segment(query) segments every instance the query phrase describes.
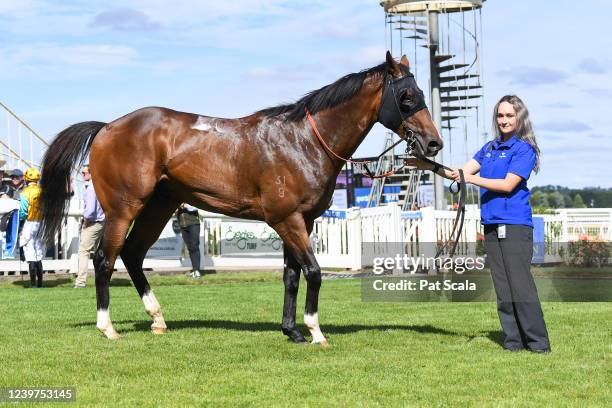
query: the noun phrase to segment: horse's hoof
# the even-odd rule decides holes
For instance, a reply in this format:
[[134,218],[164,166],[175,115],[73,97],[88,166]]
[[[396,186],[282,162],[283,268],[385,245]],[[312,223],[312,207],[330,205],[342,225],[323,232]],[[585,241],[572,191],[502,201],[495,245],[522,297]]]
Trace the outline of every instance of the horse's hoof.
[[297,328],[289,329],[284,329],[283,327],[282,331],[289,339],[291,341],[298,344],[309,344],[308,342],[302,334]]
[[121,336],[114,330],[103,330],[99,329],[103,336],[110,340],[116,340],[121,339]]
[[151,330],[152,334],[159,335],[166,334],[167,332],[167,328],[163,327],[152,327]]

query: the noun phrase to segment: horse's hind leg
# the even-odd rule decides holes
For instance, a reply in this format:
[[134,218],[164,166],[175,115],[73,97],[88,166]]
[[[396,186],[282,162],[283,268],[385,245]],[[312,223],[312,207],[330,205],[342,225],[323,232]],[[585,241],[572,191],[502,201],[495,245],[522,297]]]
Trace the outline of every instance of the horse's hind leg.
[[136,220],[126,240],[121,253],[121,257],[135,286],[143,302],[146,311],[153,320],[151,331],[155,334],[162,334],[166,332],[167,328],[160,306],[143,272],[142,265],[148,250],[158,238],[166,223],[181,202],[157,192],[148,201]]
[[[105,222],[103,238],[94,256],[95,277],[97,305],[97,327],[108,339],[117,339],[120,337],[113,327],[110,317],[109,310],[110,297],[109,296],[109,287],[110,281],[113,271],[115,261],[124,242],[133,214],[124,215],[120,217],[113,214],[107,214]],[[135,213],[137,209],[133,209],[134,214]]]

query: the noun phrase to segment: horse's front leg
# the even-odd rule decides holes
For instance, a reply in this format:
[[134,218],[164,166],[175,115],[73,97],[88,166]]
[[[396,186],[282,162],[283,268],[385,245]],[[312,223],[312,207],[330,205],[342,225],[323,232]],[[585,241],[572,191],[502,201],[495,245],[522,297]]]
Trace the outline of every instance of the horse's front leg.
[[307,291],[304,318],[304,322],[312,334],[312,344],[320,344],[325,347],[329,344],[322,333],[319,325],[318,314],[318,298],[321,285],[321,270],[318,264],[311,248],[309,246],[308,262],[303,268],[304,273],[307,283]]
[[284,287],[284,300],[282,326],[281,325],[282,332],[294,342],[299,343],[305,343],[306,340],[298,328],[296,322],[296,310],[297,296],[299,288],[300,274],[301,267],[295,258],[285,244],[284,253],[284,271],[283,275]]
[[[327,340],[323,335],[320,328],[318,318],[318,296],[321,284],[321,271],[317,262],[310,244],[308,229],[302,214],[294,213],[282,222],[274,226],[276,230],[283,239],[286,248],[291,254],[296,262],[304,272],[304,275],[307,282],[307,290],[304,322],[311,333],[312,337],[312,343],[327,346]],[[287,290],[286,288],[285,307],[284,313],[287,313]],[[283,324],[285,323],[285,316],[291,317],[291,309],[289,313],[284,315]],[[295,324],[295,313],[293,310],[293,324]],[[288,279],[284,279],[286,287],[288,281],[293,282]],[[297,295],[297,285],[295,285],[295,295]],[[299,279],[299,277],[291,276],[292,279]],[[285,270],[287,273],[288,269],[286,266]]]

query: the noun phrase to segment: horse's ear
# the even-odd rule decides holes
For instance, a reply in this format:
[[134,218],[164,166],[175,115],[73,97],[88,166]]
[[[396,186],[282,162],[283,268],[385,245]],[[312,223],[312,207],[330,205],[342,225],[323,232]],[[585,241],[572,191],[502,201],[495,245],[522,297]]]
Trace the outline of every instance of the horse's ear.
[[397,63],[393,58],[390,52],[388,51],[387,50],[386,57],[386,63],[388,67],[390,73],[395,77],[401,77],[402,73],[401,69]]
[[410,64],[408,59],[406,55],[405,54],[401,57],[400,64],[401,64],[408,68],[410,68]]

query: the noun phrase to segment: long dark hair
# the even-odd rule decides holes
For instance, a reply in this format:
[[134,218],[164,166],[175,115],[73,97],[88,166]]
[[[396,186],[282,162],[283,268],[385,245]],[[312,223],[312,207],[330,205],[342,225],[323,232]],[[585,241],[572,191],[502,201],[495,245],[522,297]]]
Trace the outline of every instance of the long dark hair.
[[74,124],[58,134],[45,153],[42,165],[42,176],[40,181],[41,191],[41,198],[42,224],[38,234],[45,242],[49,243],[53,241],[62,224],[62,220],[66,214],[71,196],[70,187],[70,177],[76,167],[80,167],[89,150],[94,137],[107,123],[91,121]]

